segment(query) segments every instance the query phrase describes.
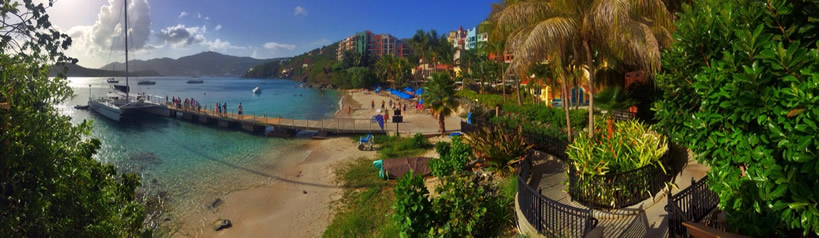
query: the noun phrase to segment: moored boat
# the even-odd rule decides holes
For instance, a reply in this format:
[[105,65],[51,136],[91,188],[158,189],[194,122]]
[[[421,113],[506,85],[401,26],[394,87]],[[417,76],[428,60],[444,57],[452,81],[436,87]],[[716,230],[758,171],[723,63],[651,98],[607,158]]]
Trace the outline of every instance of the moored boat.
[[256,87],[251,91],[255,94],[259,94],[261,93],[261,89],[260,87]]

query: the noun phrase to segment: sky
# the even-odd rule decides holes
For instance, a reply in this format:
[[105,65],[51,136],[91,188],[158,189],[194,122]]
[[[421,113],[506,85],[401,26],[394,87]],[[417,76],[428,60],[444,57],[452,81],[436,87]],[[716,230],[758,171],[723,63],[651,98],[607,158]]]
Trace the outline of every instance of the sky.
[[[128,6],[130,59],[144,60],[163,57],[177,58],[206,51],[213,51],[229,55],[268,58],[292,56],[341,40],[350,35],[365,30],[370,30],[376,33],[389,33],[399,38],[409,38],[419,29],[435,29],[440,34],[454,30],[461,26],[465,28],[477,26],[489,13],[491,4],[497,0],[415,0],[409,1],[371,0],[158,0],[128,0]],[[124,62],[124,33],[123,0],[56,0],[51,8],[47,9],[51,22],[59,30],[70,35],[73,43],[67,54],[80,60],[78,64],[86,67],[97,68],[112,62]]]

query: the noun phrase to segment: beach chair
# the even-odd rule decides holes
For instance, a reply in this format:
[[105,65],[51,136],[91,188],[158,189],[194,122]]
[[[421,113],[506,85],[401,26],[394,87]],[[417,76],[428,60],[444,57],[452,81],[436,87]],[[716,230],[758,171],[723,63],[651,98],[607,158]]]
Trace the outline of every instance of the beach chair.
[[370,134],[369,134],[365,137],[359,137],[358,147],[360,150],[364,150],[364,148],[367,148],[367,150],[373,150],[373,136]]

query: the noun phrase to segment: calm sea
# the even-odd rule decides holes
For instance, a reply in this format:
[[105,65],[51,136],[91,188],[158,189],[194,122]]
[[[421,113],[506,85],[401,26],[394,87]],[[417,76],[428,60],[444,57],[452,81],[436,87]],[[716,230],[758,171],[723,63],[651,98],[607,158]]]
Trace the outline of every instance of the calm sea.
[[[204,126],[171,118],[145,117],[135,121],[123,122],[112,121],[90,111],[73,109],[73,105],[87,105],[88,95],[103,95],[111,89],[105,78],[70,78],[70,85],[74,90],[75,96],[59,106],[60,110],[71,117],[73,122],[78,123],[88,119],[94,122],[92,136],[102,140],[102,147],[95,157],[101,161],[114,164],[122,171],[139,173],[142,177],[145,188],[153,193],[166,193],[171,200],[172,212],[182,213],[202,210],[203,202],[231,191],[275,182],[257,172],[275,170],[275,166],[280,155],[302,154],[306,157],[308,152],[295,149],[305,141],[262,137],[242,132]],[[306,119],[319,119],[331,117],[339,107],[340,95],[337,91],[299,88],[298,83],[287,80],[265,80],[230,78],[202,77],[204,84],[186,84],[187,77],[152,77],[131,79],[131,91],[171,97],[194,98],[204,105],[213,105],[217,102],[226,103],[230,110],[235,110],[237,104],[242,103],[245,114],[280,115],[285,118]],[[157,83],[150,86],[136,85],[137,80],[151,79]],[[254,94],[250,91],[257,86],[261,87],[262,94]],[[124,78],[120,78],[120,85],[125,84]]]

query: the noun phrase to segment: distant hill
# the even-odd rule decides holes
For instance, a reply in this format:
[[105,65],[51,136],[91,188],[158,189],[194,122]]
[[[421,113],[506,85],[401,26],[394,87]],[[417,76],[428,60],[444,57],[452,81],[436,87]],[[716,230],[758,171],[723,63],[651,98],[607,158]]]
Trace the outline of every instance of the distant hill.
[[279,59],[255,66],[241,77],[248,78],[291,78],[303,82],[320,85],[329,83],[332,76],[332,65],[337,62],[336,55],[339,43],[338,41],[329,45],[321,47],[287,59]]
[[[124,71],[115,71],[95,69],[91,69],[87,68],[74,64],[64,64],[67,68],[66,76],[71,77],[119,77],[124,76]],[[138,77],[139,76],[161,76],[156,71],[146,70],[144,71],[140,71],[130,72],[130,76]],[[58,75],[58,72],[62,72],[63,69],[62,64],[52,67],[49,76],[53,77]]]
[[[164,76],[240,76],[245,74],[251,67],[271,61],[275,59],[257,59],[249,57],[241,57],[225,55],[215,52],[208,51],[193,55],[182,57],[178,59],[162,58],[147,60],[135,60],[129,61],[129,68],[133,70],[149,70],[154,71]],[[104,70],[122,70],[124,67],[124,63],[116,62],[100,67]]]

